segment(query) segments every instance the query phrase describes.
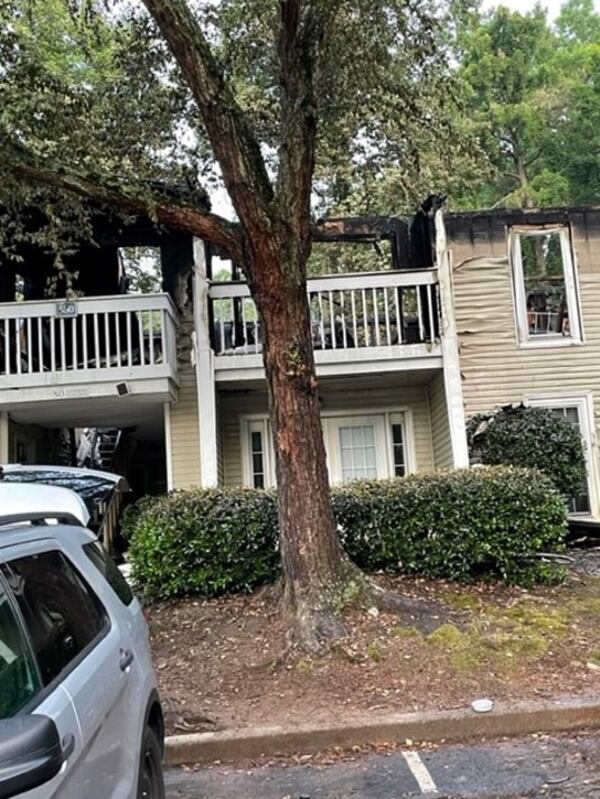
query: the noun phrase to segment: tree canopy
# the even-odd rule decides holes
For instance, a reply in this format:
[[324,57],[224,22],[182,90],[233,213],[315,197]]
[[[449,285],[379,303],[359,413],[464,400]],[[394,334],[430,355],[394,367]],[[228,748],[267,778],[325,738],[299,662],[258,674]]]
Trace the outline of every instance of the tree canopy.
[[556,21],[551,23],[540,4],[531,13],[512,12],[501,6],[489,14],[471,13],[457,36],[460,84],[474,129],[492,168],[491,176],[474,184],[457,202],[464,207],[486,207],[494,205],[533,206],[597,203],[600,199],[600,14],[595,10],[593,0],[566,0]]

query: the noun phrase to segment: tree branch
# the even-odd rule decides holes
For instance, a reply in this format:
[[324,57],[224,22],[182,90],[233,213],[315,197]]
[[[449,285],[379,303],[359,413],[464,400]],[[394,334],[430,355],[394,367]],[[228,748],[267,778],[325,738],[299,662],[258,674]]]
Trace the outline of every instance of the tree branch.
[[170,228],[191,234],[220,246],[227,250],[233,258],[241,258],[242,252],[239,226],[219,216],[192,206],[167,203],[157,198],[150,199],[128,194],[123,189],[104,185],[73,173],[52,170],[25,163],[9,164],[10,171],[16,176],[36,185],[67,191],[82,198],[104,204],[132,214],[146,214]]
[[185,0],[142,0],[157,24],[179,66],[196,102],[215,156],[221,167],[224,181],[240,220],[254,220],[268,225],[269,217],[268,211],[274,194],[259,144],[222,71],[203,32]]
[[299,233],[301,240],[308,245],[310,241],[309,221],[318,116],[315,86],[321,52],[339,4],[336,0],[280,0],[280,24],[278,45],[280,66],[281,130],[277,192],[280,216]]

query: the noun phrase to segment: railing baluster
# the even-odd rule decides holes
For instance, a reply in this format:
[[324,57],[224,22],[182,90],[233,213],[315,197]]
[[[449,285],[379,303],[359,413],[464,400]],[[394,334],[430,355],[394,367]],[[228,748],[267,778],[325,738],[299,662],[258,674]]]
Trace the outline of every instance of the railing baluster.
[[319,291],[317,294],[319,310],[321,348],[321,349],[325,349],[325,334],[324,319],[323,304],[322,293]]
[[225,353],[226,351],[225,333],[224,314],[222,310],[223,306],[226,303],[222,303],[219,309],[220,325],[220,353]]
[[418,326],[419,324],[419,337],[421,342],[425,341],[424,325],[423,318],[423,312],[421,298],[421,292],[418,286],[415,288],[417,300]]
[[32,374],[33,370],[32,331],[32,321],[31,317],[27,317],[27,339],[26,341],[27,353],[28,373]]
[[83,314],[81,318],[82,319],[83,341],[83,369],[87,369],[89,365],[88,362],[88,314]]
[[9,376],[11,372],[10,367],[10,320],[5,318],[4,323],[4,345],[5,367],[5,374]]
[[51,364],[51,371],[54,373],[56,370],[56,334],[55,323],[56,321],[53,315],[50,319],[50,332]]
[[375,335],[376,345],[380,347],[380,334],[379,317],[378,302],[377,289],[373,288],[372,291],[372,297],[374,309]]
[[385,324],[387,341],[387,345],[391,346],[392,342],[391,337],[390,314],[388,296],[388,290],[385,286],[383,289],[384,302]]
[[120,327],[121,313],[118,311],[114,313],[115,329],[116,353],[117,367],[121,367],[122,363],[121,342]]
[[[167,352],[166,335],[167,325],[168,319],[166,310],[163,309],[160,313],[160,348],[161,346],[160,355],[160,359],[163,364],[166,364],[169,360]],[[121,361],[119,356],[119,365],[121,365]]]
[[330,327],[331,332],[331,336],[332,346],[335,350],[337,346],[336,339],[335,313],[333,298],[333,291],[328,291],[329,305]]
[[359,347],[360,345],[358,337],[358,331],[356,310],[355,297],[355,290],[351,289],[350,292],[351,305],[352,315],[352,325],[354,341],[354,346]]
[[66,349],[65,320],[62,316],[59,321],[60,343],[60,352],[61,366],[60,364],[61,371],[66,371]]
[[258,313],[256,306],[253,300],[250,300],[252,309],[253,307],[254,317],[254,322],[255,354],[259,353],[261,349],[260,335],[261,335]]
[[104,314],[104,328],[105,350],[105,367],[108,368],[111,366],[111,361],[110,334],[110,314],[106,312]]
[[16,366],[17,374],[21,374],[22,370],[21,359],[21,344],[20,340],[21,336],[21,321],[18,317],[15,320],[15,344]]
[[398,286],[393,289],[394,295],[395,308],[396,316],[396,326],[397,344],[403,344],[403,331],[401,305],[400,294],[401,290]]
[[348,348],[347,334],[346,323],[345,308],[344,291],[340,290],[339,292],[341,311],[342,336],[343,346],[344,350]]
[[143,325],[143,312],[139,311],[136,315],[138,324],[138,335],[140,351],[140,365],[145,366],[144,336]]
[[246,310],[246,298],[242,297],[241,300],[241,313],[242,321],[243,341],[243,345],[244,353],[247,354],[248,352],[248,337],[247,333]]
[[42,331],[43,317],[37,317],[37,328],[38,362],[38,372],[44,372],[44,357],[43,346]]
[[131,368],[133,364],[132,341],[131,318],[131,311],[127,310],[126,313],[126,323],[127,345],[127,365]]
[[94,368],[98,369],[101,367],[100,354],[100,347],[99,324],[98,313],[94,311],[93,316],[93,322],[94,356]]
[[364,333],[364,338],[365,342],[364,346],[370,346],[370,342],[369,321],[367,311],[367,307],[366,290],[361,288],[362,302],[363,317]]
[[433,344],[435,337],[435,328],[434,311],[432,299],[432,287],[429,283],[426,288],[427,290],[427,299],[429,318],[429,341]]
[[72,369],[75,370],[77,369],[78,355],[78,350],[77,341],[78,337],[77,330],[77,317],[72,317],[71,322],[72,348]]
[[154,365],[155,360],[154,355],[154,311],[150,310],[148,313],[149,321],[149,359],[150,365]]
[[232,297],[231,302],[231,311],[230,315],[231,319],[232,341],[232,348],[235,353],[237,343],[236,326],[236,299]]

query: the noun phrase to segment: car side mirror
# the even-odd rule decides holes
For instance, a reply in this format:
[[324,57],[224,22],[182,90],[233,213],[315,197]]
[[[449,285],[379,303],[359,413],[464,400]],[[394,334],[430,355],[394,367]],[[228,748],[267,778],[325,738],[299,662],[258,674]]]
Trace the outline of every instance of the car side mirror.
[[41,715],[25,715],[0,721],[0,799],[9,799],[47,783],[60,771],[64,758],[58,731],[53,720]]

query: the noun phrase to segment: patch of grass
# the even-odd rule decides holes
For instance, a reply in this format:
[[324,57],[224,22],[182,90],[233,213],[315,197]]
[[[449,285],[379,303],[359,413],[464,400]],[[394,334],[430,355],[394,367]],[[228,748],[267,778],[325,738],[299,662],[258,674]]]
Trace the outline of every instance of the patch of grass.
[[391,637],[395,638],[408,639],[413,639],[420,638],[421,634],[415,627],[409,626],[396,625],[391,629],[390,633]]
[[314,672],[314,663],[307,659],[301,658],[295,665],[295,670],[300,674],[304,676],[311,676]]
[[468,634],[461,632],[454,624],[443,624],[427,636],[427,640],[430,644],[444,648],[451,649],[455,649],[463,646]]
[[442,594],[442,601],[451,608],[458,611],[476,611],[480,609],[483,604],[479,598],[467,593],[462,594],[458,594],[451,591],[447,591]]
[[384,655],[379,645],[375,642],[372,642],[367,645],[367,653],[370,659],[377,663],[382,662]]

